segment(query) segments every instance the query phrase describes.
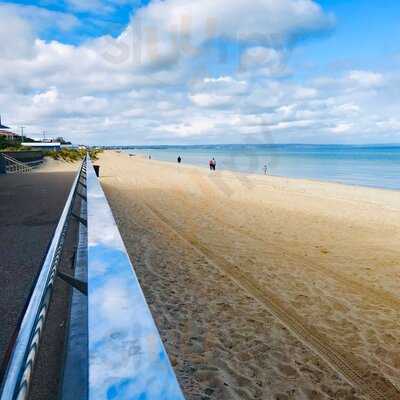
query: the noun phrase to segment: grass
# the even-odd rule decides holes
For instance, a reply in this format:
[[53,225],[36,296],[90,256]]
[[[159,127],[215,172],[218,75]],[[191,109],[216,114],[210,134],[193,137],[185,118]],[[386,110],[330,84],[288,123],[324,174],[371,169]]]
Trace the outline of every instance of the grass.
[[[49,151],[44,153],[44,156],[48,156],[55,160],[62,160],[68,162],[73,162],[81,160],[86,156],[87,150],[85,149],[65,149],[65,148],[58,151]],[[90,156],[92,160],[98,160],[98,154],[102,152],[102,150],[96,149],[89,149],[88,151]]]
[[25,150],[20,144],[19,142],[12,142],[8,141],[1,137],[0,140],[0,151],[20,151]]
[[[23,151],[30,150],[30,148],[22,146],[21,143],[21,138],[17,136],[17,139],[13,141],[8,140],[4,137],[0,135],[0,151],[15,151],[13,152],[19,151]],[[27,137],[23,140],[26,142],[33,142],[33,140]]]
[[[43,151],[43,155],[50,157],[55,160],[63,160],[67,162],[73,162],[78,161],[83,159],[88,151],[90,156],[92,160],[98,160],[98,155],[102,150],[94,148],[89,150],[83,149],[63,148],[58,151],[51,150],[47,151]],[[21,146],[20,142],[17,141],[13,142],[8,141],[4,138],[0,136],[0,151],[26,151],[33,150],[33,148]]]

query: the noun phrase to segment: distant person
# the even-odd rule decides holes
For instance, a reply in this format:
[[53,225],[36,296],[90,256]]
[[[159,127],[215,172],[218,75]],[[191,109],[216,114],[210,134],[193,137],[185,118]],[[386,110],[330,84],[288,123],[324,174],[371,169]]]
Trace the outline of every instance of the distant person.
[[182,160],[182,159],[179,155],[177,159],[178,164],[180,164]]
[[149,160],[151,160],[151,155],[148,156]]
[[210,170],[215,171],[216,169],[216,162],[215,158],[212,158],[209,162],[209,164]]
[[265,163],[263,168],[264,172],[264,175],[268,175],[268,167],[267,163]]

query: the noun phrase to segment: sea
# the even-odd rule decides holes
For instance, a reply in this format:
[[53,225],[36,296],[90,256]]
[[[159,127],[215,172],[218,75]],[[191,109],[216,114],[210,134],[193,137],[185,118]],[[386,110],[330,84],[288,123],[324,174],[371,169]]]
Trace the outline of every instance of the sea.
[[176,162],[179,155],[182,159],[182,163],[208,168],[208,163],[211,158],[215,158],[217,165],[217,170],[228,170],[246,173],[264,174],[265,164],[269,175],[294,178],[300,178],[334,182],[345,184],[394,190],[400,190],[400,145],[323,145],[277,144],[267,145],[263,144],[249,145],[233,144],[229,145],[153,146],[134,146],[124,147],[123,151],[131,154],[149,156],[153,159],[172,162]]

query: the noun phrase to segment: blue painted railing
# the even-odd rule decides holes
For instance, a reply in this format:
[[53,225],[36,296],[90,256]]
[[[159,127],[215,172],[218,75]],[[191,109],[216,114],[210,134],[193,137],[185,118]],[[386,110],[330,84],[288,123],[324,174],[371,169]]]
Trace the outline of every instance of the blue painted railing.
[[87,160],[87,215],[88,237],[88,285],[89,399],[94,400],[104,399],[133,400],[179,400],[184,398],[154,322],[107,201],[90,161]]

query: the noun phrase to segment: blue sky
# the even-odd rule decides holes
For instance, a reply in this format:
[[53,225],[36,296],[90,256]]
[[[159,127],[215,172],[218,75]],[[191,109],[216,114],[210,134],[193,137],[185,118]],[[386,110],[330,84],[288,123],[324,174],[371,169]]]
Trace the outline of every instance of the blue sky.
[[[383,57],[395,57],[399,51],[399,44],[396,38],[400,37],[400,3],[395,0],[376,1],[354,0],[318,0],[317,2],[327,12],[332,13],[335,17],[335,28],[321,34],[307,36],[293,54],[294,64],[297,57],[301,58],[305,56],[316,65],[324,67],[336,66],[340,63],[346,63],[361,67],[367,64],[371,66],[387,66],[388,62]],[[53,11],[73,14],[80,21],[81,25],[72,30],[67,32],[54,29],[46,29],[39,35],[46,40],[58,40],[64,43],[78,44],[88,39],[104,35],[118,36],[125,29],[131,17],[137,9],[148,4],[150,0],[136,0],[123,2],[119,5],[114,5],[112,10],[106,11],[94,8],[83,9],[76,8],[63,1],[42,0],[38,1],[20,0],[22,1],[4,1],[0,3],[27,5],[44,8]],[[79,3],[85,4],[85,0]]]
[[112,9],[107,11],[97,8],[88,6],[89,10],[84,6],[85,2],[75,2],[82,3],[82,7],[76,7],[64,1],[54,1],[50,0],[36,1],[20,0],[22,1],[5,1],[4,3],[40,7],[52,11],[72,14],[79,20],[80,25],[68,32],[59,31],[54,29],[46,29],[39,34],[42,38],[48,40],[58,40],[65,43],[78,44],[87,39],[107,34],[114,36],[119,35],[124,29],[129,22],[130,17],[134,10],[142,4],[146,4],[146,1],[131,2],[119,5]]
[[378,1],[352,0],[319,0],[318,3],[327,11],[335,14],[336,24],[330,35],[308,41],[295,51],[293,57],[304,55],[315,64],[323,68],[334,68],[341,65],[359,68],[390,68],[399,53],[399,43],[397,39],[400,35],[400,2],[393,0]]
[[[0,1],[0,50],[7,59],[0,74],[0,112],[13,128],[24,123],[34,134],[45,127],[55,135],[62,134],[82,143],[196,143],[265,141],[272,137],[274,142],[336,143],[369,143],[400,142],[397,91],[400,85],[399,64],[400,3],[396,1],[328,0],[291,0],[247,2],[243,0],[200,0],[189,2],[181,0],[62,0]],[[13,106],[9,102],[10,95],[17,100]],[[10,44],[9,35],[13,35],[15,45]]]

